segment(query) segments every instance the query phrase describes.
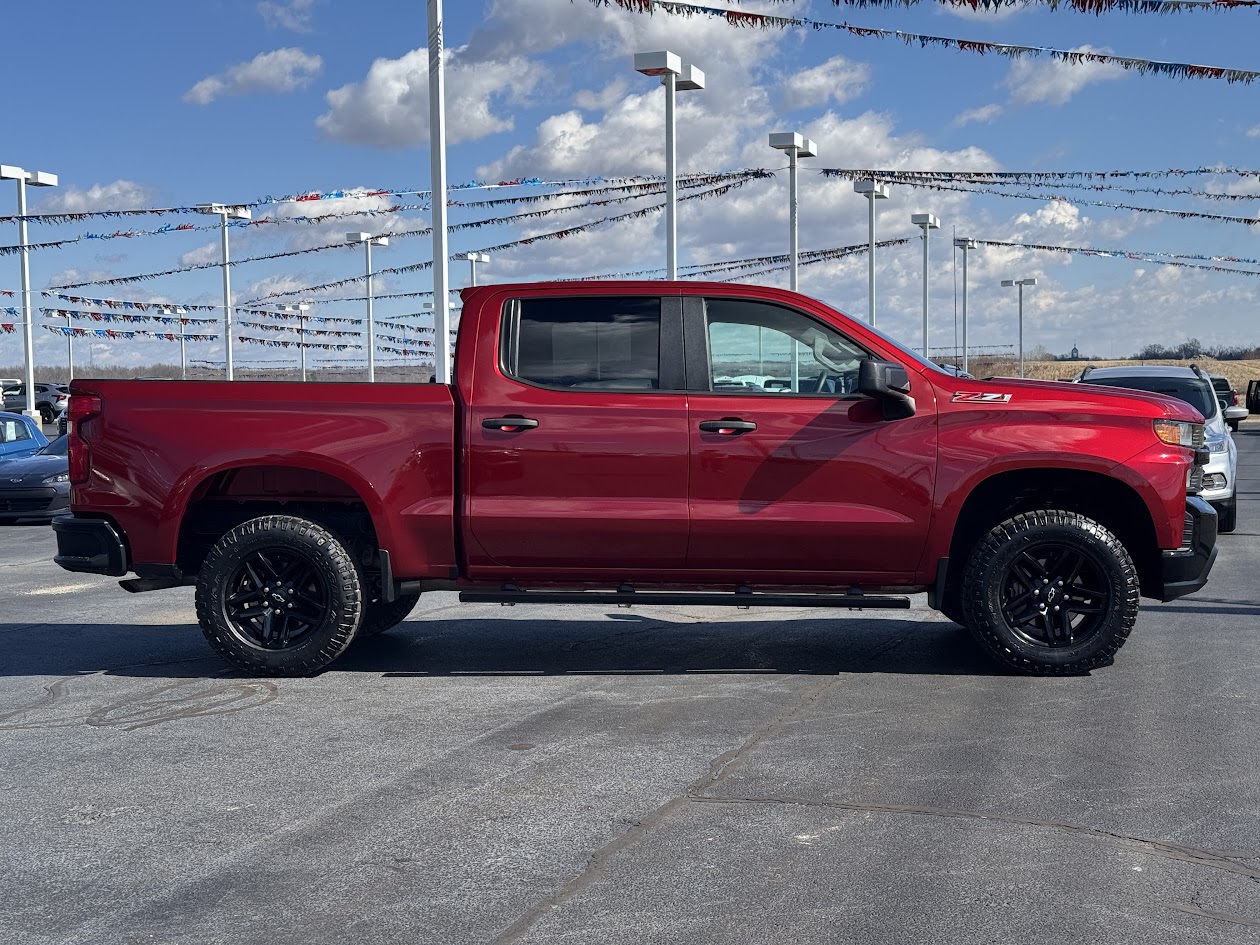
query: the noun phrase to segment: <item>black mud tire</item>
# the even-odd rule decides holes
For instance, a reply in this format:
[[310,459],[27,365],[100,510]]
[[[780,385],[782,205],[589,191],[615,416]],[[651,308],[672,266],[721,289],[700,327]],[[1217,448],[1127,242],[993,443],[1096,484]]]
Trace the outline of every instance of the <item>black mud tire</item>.
[[1227,533],[1234,532],[1237,527],[1237,499],[1235,495],[1219,505],[1217,509],[1218,515],[1218,533]]
[[1073,675],[1109,664],[1127,639],[1138,615],[1139,577],[1128,551],[1112,533],[1097,522],[1079,513],[1059,510],[1040,510],[1014,516],[991,529],[972,550],[963,577],[962,607],[965,624],[979,644],[997,661],[1022,673],[1037,675]]
[[214,649],[232,664],[251,674],[269,676],[307,676],[322,670],[344,651],[354,637],[363,613],[363,580],[351,556],[336,536],[318,524],[299,517],[272,515],[249,520],[231,530],[212,547],[200,571],[196,588],[196,611],[203,634]]
[[392,602],[378,601],[371,602],[365,607],[363,617],[356,635],[356,639],[374,637],[389,630],[403,622],[415,607],[419,599],[419,594],[402,595]]

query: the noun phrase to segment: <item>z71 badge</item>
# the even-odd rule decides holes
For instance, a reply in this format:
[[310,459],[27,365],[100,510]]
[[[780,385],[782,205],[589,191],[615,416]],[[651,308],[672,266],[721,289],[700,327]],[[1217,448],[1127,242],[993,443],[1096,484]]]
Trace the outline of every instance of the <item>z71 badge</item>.
[[1009,393],[955,392],[951,398],[951,402],[958,403],[1009,403],[1013,395]]

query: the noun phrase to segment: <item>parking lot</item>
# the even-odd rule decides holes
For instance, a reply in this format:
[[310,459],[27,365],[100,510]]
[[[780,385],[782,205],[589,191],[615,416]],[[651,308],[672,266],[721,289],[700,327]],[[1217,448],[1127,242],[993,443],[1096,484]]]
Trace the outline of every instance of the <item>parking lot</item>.
[[194,623],[191,588],[129,596],[111,579],[65,573],[51,564],[54,543],[47,525],[0,528],[0,775],[5,801],[0,816],[0,941],[32,945],[91,943],[832,943],[1255,943],[1260,937],[1260,422],[1252,418],[1236,436],[1240,457],[1239,531],[1225,536],[1211,582],[1201,593],[1166,605],[1146,601],[1135,632],[1113,666],[1074,678],[1024,678],[997,671],[958,629],[915,597],[912,611],[832,617],[827,612],[458,606],[453,594],[429,594],[402,628],[358,644],[315,679],[246,679],[212,654]]

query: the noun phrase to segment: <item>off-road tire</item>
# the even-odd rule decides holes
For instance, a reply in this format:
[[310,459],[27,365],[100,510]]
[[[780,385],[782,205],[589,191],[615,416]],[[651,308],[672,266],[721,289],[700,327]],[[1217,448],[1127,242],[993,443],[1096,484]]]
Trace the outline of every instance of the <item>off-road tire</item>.
[[356,634],[356,640],[376,636],[389,630],[403,622],[415,607],[419,599],[419,594],[402,595],[392,602],[375,601],[366,605],[361,623]]
[[196,610],[201,630],[212,647],[223,657],[247,673],[271,676],[306,676],[323,669],[347,648],[357,630],[364,610],[363,580],[350,554],[334,534],[310,520],[291,516],[272,515],[249,520],[229,531],[210,550],[201,569],[196,588]]
[[963,574],[962,606],[965,623],[978,643],[999,662],[1022,673],[1044,675],[1080,674],[1109,663],[1127,639],[1137,617],[1139,594],[1139,578],[1128,551],[1112,533],[1097,522],[1079,513],[1061,510],[1039,510],[1014,516],[991,529],[974,547]]
[[1218,533],[1229,533],[1235,531],[1237,526],[1237,499],[1235,495],[1217,508],[1218,516]]

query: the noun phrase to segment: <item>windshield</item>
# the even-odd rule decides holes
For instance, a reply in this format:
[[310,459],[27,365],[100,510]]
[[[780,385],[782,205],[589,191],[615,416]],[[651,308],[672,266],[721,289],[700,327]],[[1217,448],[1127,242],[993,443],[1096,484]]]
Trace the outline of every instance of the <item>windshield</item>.
[[903,343],[877,328],[868,324],[862,324],[865,329],[880,337],[907,359],[916,363],[921,366],[929,368],[939,373],[949,374],[948,370],[944,372],[941,367],[935,363],[922,357],[921,355],[907,347]]
[[1206,418],[1210,418],[1216,413],[1217,405],[1215,394],[1207,383],[1196,378],[1145,377],[1139,376],[1119,376],[1102,379],[1084,378],[1081,382],[1092,384],[1151,392],[1174,397],[1187,403],[1196,409]]
[[37,452],[45,455],[49,455],[68,456],[68,445],[67,447],[68,436],[61,435]]

